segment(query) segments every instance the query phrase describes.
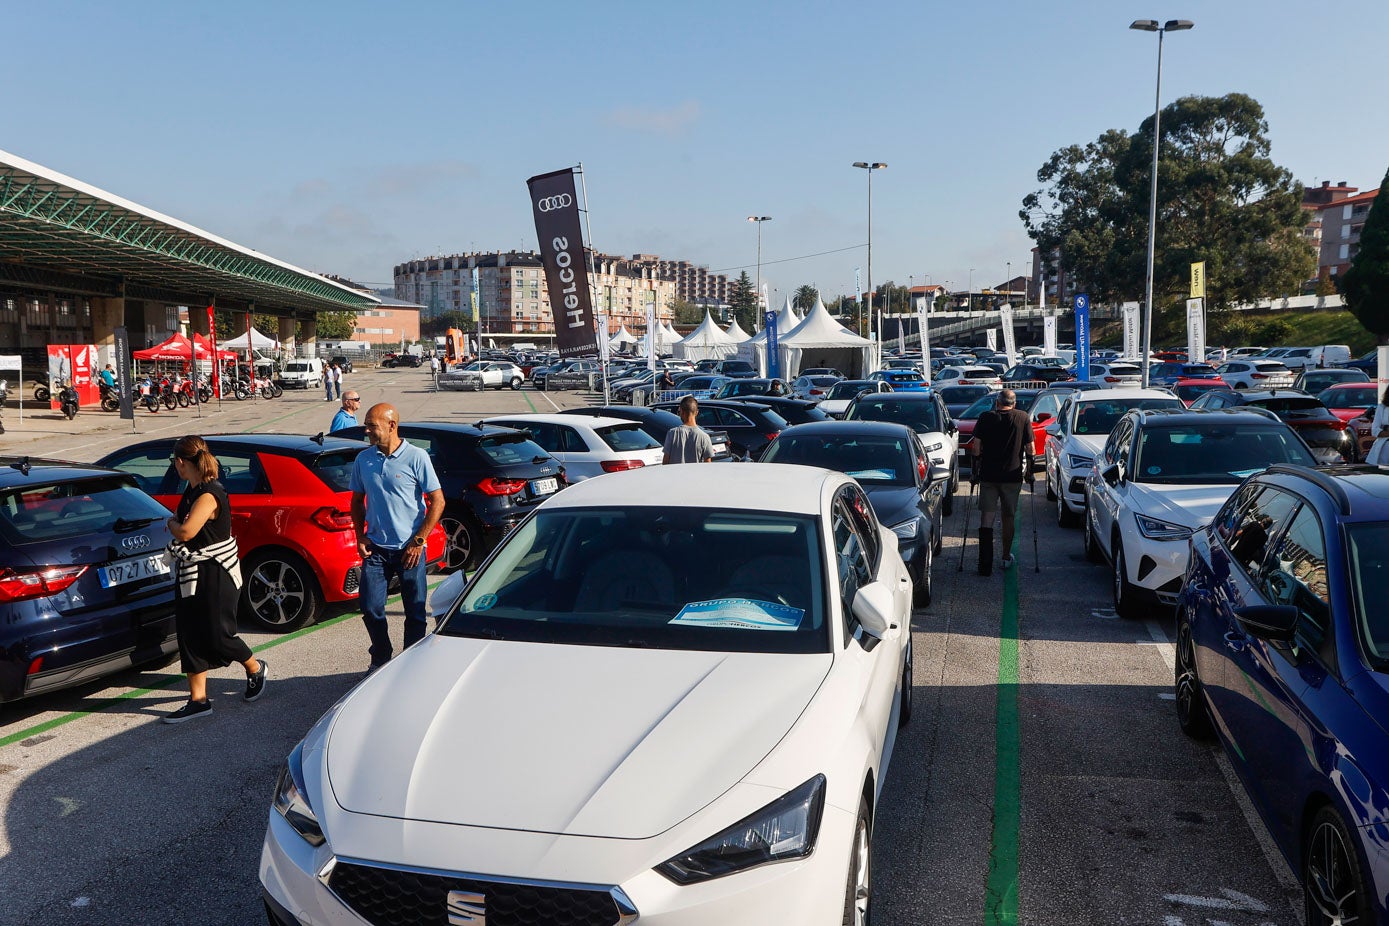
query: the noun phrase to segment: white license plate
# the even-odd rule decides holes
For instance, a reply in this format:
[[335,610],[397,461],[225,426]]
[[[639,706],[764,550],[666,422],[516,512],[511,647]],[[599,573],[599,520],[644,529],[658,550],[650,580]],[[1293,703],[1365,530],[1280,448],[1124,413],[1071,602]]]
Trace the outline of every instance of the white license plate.
[[531,486],[532,495],[539,496],[551,494],[557,491],[558,487],[557,479],[553,478],[545,478],[532,481]]
[[713,443],[713,453],[716,457],[727,452],[727,445],[721,442]]
[[150,556],[118,561],[102,568],[100,574],[101,584],[105,589],[141,580],[171,574],[167,553],[159,553]]

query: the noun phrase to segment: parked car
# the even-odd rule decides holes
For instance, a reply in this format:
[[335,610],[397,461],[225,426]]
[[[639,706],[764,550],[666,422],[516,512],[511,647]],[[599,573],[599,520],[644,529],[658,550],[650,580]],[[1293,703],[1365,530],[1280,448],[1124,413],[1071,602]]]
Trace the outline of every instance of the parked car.
[[1071,372],[1062,366],[1029,362],[1015,365],[1007,369],[1001,378],[1005,386],[1025,383],[1029,384],[1040,383],[1050,384],[1055,382],[1073,380],[1074,376]]
[[1363,416],[1372,417],[1373,412],[1379,401],[1375,384],[1366,382],[1347,382],[1330,386],[1315,395],[1317,399],[1339,417],[1348,422]]
[[487,418],[483,423],[529,431],[530,438],[563,466],[566,480],[571,484],[599,476],[662,464],[662,446],[635,422],[616,418],[589,418],[555,414],[522,414]]
[[[425,421],[399,423],[399,436],[426,451],[433,464],[445,497],[445,509],[440,525],[448,542],[439,566],[446,571],[463,570],[478,563],[541,502],[568,485],[563,466],[519,430],[485,425]],[[365,429],[360,426],[336,433],[349,438],[362,438]]]
[[842,418],[851,402],[860,395],[868,393],[891,392],[891,386],[883,381],[863,379],[859,380],[843,380],[832,386],[826,396],[819,404],[821,410],[833,418]]
[[815,375],[803,374],[791,383],[791,393],[798,398],[819,400],[826,396],[835,383],[839,382],[843,378],[825,374]]
[[726,377],[716,374],[682,373],[676,376],[676,390],[681,393],[695,396],[698,400],[710,397],[725,385],[733,381]]
[[1232,388],[1218,375],[1214,378],[1184,379],[1173,383],[1166,387],[1189,407],[1201,396],[1209,392],[1217,390],[1228,390]]
[[907,425],[915,431],[923,442],[931,466],[947,467],[951,474],[943,503],[943,511],[947,516],[953,513],[954,495],[959,484],[958,451],[958,430],[940,397],[932,390],[861,395],[850,404],[845,415],[845,421],[884,421]]
[[[637,422],[641,428],[663,446],[666,434],[672,429],[683,424],[677,414],[663,409],[626,405],[582,406],[562,409],[559,414],[617,418]],[[732,459],[727,434],[721,431],[704,429],[709,436],[714,449],[713,458],[714,462],[725,462]]]
[[1291,388],[1295,379],[1290,370],[1279,361],[1270,359],[1249,359],[1226,362],[1216,369],[1220,376],[1234,390],[1253,389],[1282,389]]
[[1133,387],[1140,387],[1142,382],[1141,367],[1136,364],[1124,362],[1112,362],[1108,363],[1091,363],[1089,380],[1100,385],[1104,388]]
[[417,354],[407,352],[405,353],[386,353],[379,364],[383,367],[393,368],[402,367],[419,368],[423,362],[422,356]]
[[835,368],[823,367],[812,367],[801,370],[801,375],[806,376],[829,376],[838,379],[845,379],[845,374]]
[[276,378],[282,388],[302,388],[307,389],[311,387],[322,388],[324,378],[324,365],[322,360],[315,358],[289,360],[278,374]]
[[0,702],[29,697],[140,666],[166,664],[177,655],[171,564],[165,548],[171,539],[166,523],[168,512],[141,490],[132,476],[99,466],[9,455],[0,460]]
[[[765,405],[745,400],[711,400],[700,400],[696,423],[707,432],[722,431],[728,435],[730,453],[737,459],[758,460],[768,444],[789,425],[777,412]],[[654,403],[653,408],[674,413],[678,408],[679,402]]]
[[733,359],[727,359],[720,362],[715,371],[721,375],[734,379],[754,378],[758,376],[758,372],[748,361]]
[[778,378],[741,378],[728,380],[714,393],[713,398],[720,399],[730,399],[748,395],[765,395],[790,396],[791,392],[786,383]]
[[1001,376],[991,368],[980,365],[953,365],[943,367],[931,377],[933,384],[938,387],[957,385],[985,385],[994,388],[1002,388]]
[[1348,369],[1358,369],[1364,372],[1371,378],[1377,377],[1378,361],[1378,352],[1376,348],[1358,358],[1340,363],[1340,367]]
[[338,355],[330,358],[330,364],[336,364],[343,373],[353,373],[353,365],[351,359],[344,355]]
[[869,379],[886,383],[894,391],[913,391],[926,390],[928,386],[927,382],[921,373],[913,369],[882,369],[869,374]]
[[[984,412],[992,410],[996,407],[998,392],[992,392],[988,395],[979,399],[958,416],[952,416],[959,431],[957,442],[958,446],[957,461],[959,466],[972,471],[973,467],[972,449],[973,445],[973,432],[979,418]],[[1030,414],[1036,401],[1042,390],[1032,389],[1016,389],[1017,409]],[[1039,422],[1034,418],[1032,424],[1034,436],[1033,442],[1036,465],[1040,468],[1045,440],[1045,422]]]
[[1047,436],[1044,448],[1044,460],[1047,472],[1047,500],[1056,503],[1056,522],[1063,527],[1075,527],[1084,511],[1086,480],[1112,430],[1128,411],[1139,409],[1184,409],[1182,401],[1164,390],[1125,388],[1072,393],[1061,405],[1055,419],[1043,424]]
[[796,425],[834,420],[831,416],[819,408],[819,402],[788,397],[757,395],[740,396],[740,401],[761,405],[770,408],[791,425]]
[[1353,368],[1340,368],[1336,369],[1307,369],[1298,374],[1291,387],[1315,396],[1330,386],[1343,383],[1350,384],[1371,382],[1371,378],[1366,372]]
[[1150,365],[1149,374],[1149,385],[1153,387],[1164,386],[1172,386],[1181,381],[1188,380],[1217,380],[1221,377],[1214,367],[1207,363],[1164,362]]
[[898,551],[912,579],[915,606],[925,608],[932,602],[932,559],[943,549],[942,496],[950,475],[947,467],[930,467],[926,452],[915,432],[905,425],[876,422],[848,422],[832,421],[794,426],[782,432],[765,453],[761,462],[815,466],[847,474],[861,484],[879,521],[897,536]]
[[1293,390],[1275,391],[1243,391],[1223,390],[1208,393],[1192,403],[1192,408],[1214,409],[1252,407],[1267,410],[1288,424],[1308,445],[1319,463],[1356,463],[1360,456],[1358,445],[1354,433],[1345,420],[1333,413],[1316,398]]
[[525,379],[525,374],[519,366],[509,361],[494,361],[489,360],[457,365],[439,375],[439,388],[444,389],[454,389],[480,391],[485,388],[494,388],[499,390],[503,388],[520,389]]
[[[220,466],[219,479],[229,496],[233,533],[239,548],[243,578],[240,615],[261,630],[280,632],[294,630],[318,618],[326,604],[356,599],[362,570],[351,515],[350,475],[356,455],[368,447],[360,441],[337,436],[258,433],[209,435],[204,438]],[[97,463],[132,474],[140,487],[171,512],[176,510],[186,485],[173,468],[171,459],[176,436],[141,441],[103,456]],[[434,530],[428,540],[425,557],[431,566],[443,560],[447,541],[442,530]]]
[[948,411],[952,418],[956,418],[978,400],[995,392],[987,386],[981,385],[972,385],[968,386],[950,386],[936,387],[935,391],[945,403]]

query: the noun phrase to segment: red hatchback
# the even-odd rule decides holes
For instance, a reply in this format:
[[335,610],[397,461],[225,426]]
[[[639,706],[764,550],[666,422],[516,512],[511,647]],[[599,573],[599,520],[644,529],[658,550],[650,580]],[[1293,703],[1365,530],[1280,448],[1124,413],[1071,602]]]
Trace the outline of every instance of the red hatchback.
[[[350,514],[349,478],[356,455],[368,446],[363,442],[334,437],[274,434],[235,434],[204,437],[221,466],[221,479],[231,502],[232,526],[242,557],[243,578],[241,615],[265,631],[290,631],[318,618],[325,604],[349,601],[357,598],[361,566]],[[171,511],[176,510],[185,485],[175,473],[170,462],[175,437],[141,442],[103,457],[99,464],[134,474],[141,488]],[[433,566],[445,553],[445,532],[436,527],[427,544],[427,561]]]
[[[962,467],[972,468],[971,454],[973,441],[973,431],[979,417],[985,412],[994,409],[997,393],[993,393],[977,400],[954,421],[959,430],[958,442],[959,448],[959,462]],[[1033,420],[1032,424],[1034,439],[1034,454],[1038,468],[1044,463],[1045,425],[1052,419],[1048,418],[1043,421]],[[1015,391],[1017,398],[1017,409],[1029,413],[1041,390],[1020,389]]]
[[1218,376],[1207,378],[1190,378],[1178,380],[1170,388],[1183,402],[1188,407],[1203,394],[1215,389],[1226,390],[1230,389],[1223,379]]
[[1374,437],[1370,432],[1374,411],[1378,403],[1375,383],[1336,383],[1316,395],[1318,399],[1353,429],[1363,459],[1373,445]]

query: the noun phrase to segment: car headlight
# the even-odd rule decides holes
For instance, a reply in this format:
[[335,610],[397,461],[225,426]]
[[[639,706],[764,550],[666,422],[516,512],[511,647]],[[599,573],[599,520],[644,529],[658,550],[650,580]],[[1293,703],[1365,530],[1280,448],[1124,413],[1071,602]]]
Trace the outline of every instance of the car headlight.
[[313,846],[321,846],[325,841],[325,837],[307,796],[302,769],[302,741],[292,751],[280,773],[276,784],[273,805],[295,831]]
[[1094,465],[1094,459],[1090,457],[1074,454],[1067,454],[1068,460],[1068,464],[1071,469],[1087,469]]
[[944,448],[944,442],[937,442],[930,445],[925,448],[927,453],[936,453],[942,451]]
[[1140,531],[1145,538],[1161,541],[1175,541],[1188,539],[1192,534],[1192,529],[1184,526],[1149,517],[1144,515],[1136,514],[1135,517]]
[[914,518],[891,527],[891,531],[899,538],[905,540],[913,539],[918,536],[919,528],[919,519]]
[[656,871],[678,884],[698,883],[772,862],[806,857],[813,851],[822,817],[826,777],[818,775],[799,787],[716,835],[656,867]]

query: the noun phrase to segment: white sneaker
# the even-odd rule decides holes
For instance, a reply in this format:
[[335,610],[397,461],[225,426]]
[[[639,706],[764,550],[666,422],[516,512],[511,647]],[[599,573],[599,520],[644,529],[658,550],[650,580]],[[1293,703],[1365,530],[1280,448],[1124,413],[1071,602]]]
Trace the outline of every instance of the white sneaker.
[[1002,565],[1005,570],[1011,568],[1015,565],[1015,558],[1009,554],[1002,557]]

